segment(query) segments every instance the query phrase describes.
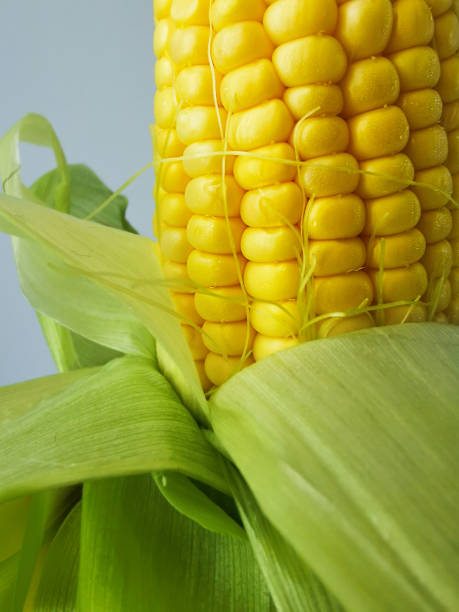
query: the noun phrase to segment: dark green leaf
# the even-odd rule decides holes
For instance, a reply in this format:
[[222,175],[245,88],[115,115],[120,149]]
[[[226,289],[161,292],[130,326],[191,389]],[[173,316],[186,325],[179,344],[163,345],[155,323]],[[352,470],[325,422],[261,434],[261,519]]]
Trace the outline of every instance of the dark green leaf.
[[79,600],[80,608],[86,612],[98,612],[105,610],[112,612],[244,612],[269,612],[270,598],[263,579],[247,543],[235,538],[211,533],[179,513],[166,502],[149,476],[139,476],[102,482],[89,483],[85,485],[83,500]]
[[176,510],[195,521],[203,527],[214,532],[241,538],[246,539],[245,533],[241,526],[232,518],[218,505],[213,501],[188,478],[180,474],[169,472],[155,475],[155,481],[162,494]]
[[[73,216],[84,219],[111,197],[113,192],[104,184],[90,168],[82,164],[68,165],[68,170],[70,182],[70,207],[68,212]],[[105,208],[93,217],[93,221],[112,227],[136,233],[125,217],[126,210],[128,202],[126,196],[119,195]],[[38,198],[52,206],[55,200],[55,193],[60,181],[58,169],[56,169],[39,178],[30,188]]]
[[81,503],[78,503],[72,510],[64,521],[49,547],[41,574],[38,590],[33,603],[33,612],[76,612],[76,603],[78,579],[78,575],[80,540]]

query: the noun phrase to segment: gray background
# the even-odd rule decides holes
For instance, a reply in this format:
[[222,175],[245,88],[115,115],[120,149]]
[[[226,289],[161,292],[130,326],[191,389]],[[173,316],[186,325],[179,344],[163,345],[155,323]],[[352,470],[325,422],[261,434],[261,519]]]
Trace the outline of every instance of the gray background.
[[[153,30],[152,9],[150,0],[21,0],[0,0],[0,18],[2,26],[0,41],[1,74],[0,99],[0,136],[28,111],[45,115],[53,124],[70,163],[87,163],[111,189],[116,189],[138,170],[152,160],[151,145],[148,126],[152,119],[153,70],[152,34]],[[8,237],[0,233],[0,385],[49,374],[55,371],[33,311],[20,292]],[[147,172],[124,192],[130,202],[129,220],[141,233],[151,236],[153,172]],[[30,147],[24,150],[25,180],[30,182],[54,166],[52,155],[41,149]]]

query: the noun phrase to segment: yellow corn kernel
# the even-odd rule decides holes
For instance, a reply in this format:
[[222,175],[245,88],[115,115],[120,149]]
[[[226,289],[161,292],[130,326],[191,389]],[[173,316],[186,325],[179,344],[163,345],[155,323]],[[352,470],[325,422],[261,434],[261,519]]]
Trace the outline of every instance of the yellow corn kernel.
[[415,227],[421,216],[421,210],[419,201],[416,195],[410,190],[405,190],[391,195],[373,199],[367,201],[366,204],[367,213],[364,234],[371,236],[386,236],[403,232]]
[[446,313],[448,317],[449,323],[456,325],[459,325],[459,296],[454,296],[451,300],[446,310]]
[[193,359],[199,361],[203,361],[208,353],[208,350],[204,343],[202,339],[201,331],[191,326],[182,324],[182,329],[191,352]]
[[347,195],[339,195],[311,200],[306,211],[305,216],[304,223],[307,228],[307,234],[310,239],[318,240],[341,239],[357,237],[362,231],[364,227],[366,214],[365,205],[361,198],[354,194]]
[[298,120],[306,116],[311,117],[325,115],[337,115],[341,113],[343,108],[343,96],[341,88],[337,85],[312,84],[287,89],[284,94],[284,100],[296,120]]
[[402,233],[392,235],[382,238],[369,239],[367,247],[367,265],[371,268],[377,269],[381,266],[385,269],[389,269],[406,266],[413,264],[420,260],[424,255],[426,248],[426,242],[422,233],[418,229],[413,229]]
[[154,124],[151,130],[152,141],[154,150],[160,157],[180,157],[183,153],[185,147],[179,139],[175,129],[163,129]]
[[245,261],[240,255],[237,259],[237,264],[233,255],[225,255],[202,252],[204,251],[193,250],[190,254],[187,261],[187,267],[189,278],[200,287],[219,287],[235,285],[239,283],[239,279],[244,269]]
[[153,41],[153,49],[156,56],[158,58],[162,57],[167,51],[172,37],[175,31],[176,27],[174,23],[171,19],[164,18],[157,22],[154,32]]
[[184,193],[187,185],[190,179],[185,170],[184,164],[180,161],[175,162],[166,162],[162,165],[161,176],[161,188],[165,191],[171,193]]
[[459,99],[459,56],[457,54],[447,59],[446,59],[441,62],[441,76],[437,88],[441,96],[444,103],[450,103]]
[[361,314],[355,316],[342,318],[334,317],[329,318],[321,322],[317,327],[317,334],[319,339],[334,337],[356,331],[369,328],[374,326],[374,322],[370,314]]
[[399,306],[388,308],[383,310],[384,322],[385,325],[394,325],[409,322],[425,322],[427,319],[427,309],[425,306],[418,304],[407,306]]
[[315,276],[330,276],[337,275],[359,270],[364,266],[366,257],[366,250],[363,241],[359,238],[349,238],[351,239],[311,241],[308,248],[309,261],[313,268]]
[[191,213],[186,205],[184,194],[178,193],[166,193],[158,200],[158,206],[160,213],[161,221],[171,226],[182,227],[186,227],[187,224],[191,216]]
[[320,32],[332,34],[336,26],[338,13],[335,0],[325,0],[304,2],[304,0],[278,0],[266,10],[263,20],[266,31],[275,44],[279,45],[289,41]]
[[171,292],[171,296],[177,313],[184,322],[191,323],[198,325],[202,325],[203,321],[202,319],[196,311],[194,304],[194,296],[190,293]]
[[282,262],[262,263],[248,262],[245,269],[244,276],[244,281],[247,292],[253,297],[257,299],[275,302],[295,298],[297,295],[300,277],[299,272],[299,267],[297,261],[292,261]]
[[185,263],[190,252],[191,252],[192,248],[187,239],[186,228],[174,227],[168,227],[161,230],[160,243],[161,250],[165,257],[177,263]]
[[166,57],[162,57],[157,60],[155,64],[155,80],[156,86],[158,90],[167,87],[172,86],[174,82],[175,76],[175,69],[173,64],[170,59]]
[[178,68],[182,68],[194,65],[206,65],[208,61],[208,44],[210,33],[209,28],[204,26],[193,26],[177,30],[172,34],[169,44],[169,49],[172,60],[176,64]]
[[218,323],[209,321],[205,321],[202,327],[202,336],[205,346],[212,352],[223,355],[232,356],[237,356],[249,351],[252,345],[255,333],[248,323],[244,321],[224,323]]
[[409,48],[424,45],[428,45],[432,40],[434,33],[434,22],[431,11],[424,0],[396,0],[393,4],[393,10],[394,16],[393,27],[390,39],[385,53],[390,53]]
[[166,281],[172,281],[174,284],[174,288],[178,290],[180,285],[183,285],[184,288],[187,288],[189,284],[188,273],[187,275],[186,264],[181,263],[170,261],[172,260],[163,259],[162,264],[163,274]]
[[[182,107],[191,106],[214,106],[215,104],[212,73],[210,67],[205,65],[197,65],[185,68],[179,72],[175,81],[175,85],[177,98],[180,102]],[[217,103],[220,99],[218,94],[220,78],[216,72],[216,83]]]
[[186,145],[190,145],[199,141],[217,139],[221,137],[219,118],[219,114],[221,119],[223,130],[226,122],[226,111],[223,109],[219,109],[219,113],[213,106],[192,106],[180,110],[177,114],[176,123],[177,133],[181,141]]
[[[183,166],[189,177],[194,178],[210,174],[222,174],[222,165],[224,145],[220,139],[218,140],[213,140],[197,142],[191,144],[185,149],[183,162]],[[231,155],[226,155],[225,174],[233,174],[234,157]]]
[[443,105],[443,112],[441,120],[443,126],[447,132],[451,131],[459,127],[459,100],[457,100]]
[[390,59],[394,64],[399,75],[401,90],[402,92],[435,87],[439,81],[440,77],[440,62],[437,53],[430,47],[416,47],[397,52],[390,56]]
[[339,17],[336,35],[343,45],[349,57],[353,60],[361,59],[381,54],[387,45],[392,30],[393,12],[390,0],[374,0],[370,2],[366,0],[350,0],[339,7]]
[[424,294],[428,285],[427,274],[421,263],[416,263],[408,267],[384,270],[381,280],[380,272],[375,270],[370,272],[374,284],[377,289],[381,291],[383,302],[387,303],[401,301],[414,301]]
[[254,362],[253,358],[249,357],[242,362],[240,357],[227,357],[210,352],[207,356],[204,363],[206,375],[213,384],[217,386],[221,385],[232,376],[242,369],[250,365]]
[[449,11],[444,14],[435,20],[435,48],[440,58],[443,59],[450,57],[459,49],[459,19],[453,11]]
[[242,253],[248,260],[256,262],[267,263],[277,261],[286,261],[297,258],[301,251],[301,246],[299,236],[295,235],[295,232],[287,226],[282,227],[266,228],[250,228],[246,229],[242,237],[241,245]]
[[409,126],[403,111],[397,106],[391,106],[374,110],[353,117],[349,120],[350,142],[349,150],[357,159],[362,160],[391,155],[398,153],[403,150],[409,140]]
[[222,175],[204,175],[193,179],[189,182],[186,188],[185,195],[186,204],[191,212],[198,215],[238,217],[240,213],[241,202],[244,192],[236,182],[232,176],[225,176],[223,181]]
[[420,202],[422,210],[429,210],[439,208],[447,204],[452,193],[453,189],[453,182],[451,174],[445,166],[441,165],[433,168],[417,171],[415,177],[415,181],[424,185],[413,185],[412,189],[416,194]]
[[177,109],[174,89],[172,87],[168,87],[161,90],[157,91],[154,97],[154,111],[156,124],[162,129],[172,128],[174,125]]
[[451,290],[452,296],[459,296],[459,267],[454,267],[456,268],[453,268],[449,277],[450,284],[451,286]]
[[398,74],[393,64],[389,59],[382,57],[371,57],[351,64],[341,84],[344,97],[344,116],[349,117],[395,103],[399,95],[400,85]]
[[287,182],[266,186],[246,193],[242,199],[240,212],[241,217],[245,224],[252,227],[274,227],[286,225],[295,225],[300,219],[303,207],[303,196],[301,191],[297,184],[293,182]]
[[225,108],[233,114],[245,109],[254,107],[269,99],[281,98],[284,88],[271,61],[267,59],[262,59],[240,67],[224,76],[221,82],[220,90],[222,102]]
[[434,310],[435,313],[440,313],[446,309],[447,309],[452,297],[451,285],[448,279],[443,280],[439,279],[429,285],[423,298],[423,300],[429,304],[430,308]]
[[459,240],[455,239],[456,240],[452,240],[448,241],[450,245],[452,252],[452,266],[455,267],[459,267]]
[[226,26],[215,35],[212,45],[212,55],[213,61],[217,70],[224,74],[249,63],[264,58],[270,59],[273,51],[273,46],[266,33],[261,23],[254,21],[245,21]]
[[282,82],[289,87],[293,87],[316,83],[338,83],[344,76],[347,66],[347,59],[341,44],[333,37],[324,35],[322,36],[309,36],[288,42],[275,49],[272,59]]
[[341,117],[332,116],[328,117],[323,117],[309,118],[298,123],[292,135],[292,143],[302,159],[309,159],[341,152],[346,151],[349,141],[349,131],[346,122]]
[[315,312],[319,315],[334,312],[343,312],[359,306],[366,303],[371,304],[373,300],[373,286],[369,277],[365,272],[359,271],[337,276],[317,277],[313,281],[314,293],[314,304]]
[[172,0],[154,0],[153,5],[154,12],[154,16],[156,20],[160,20],[168,16],[169,17]]
[[425,268],[430,279],[435,279],[442,276],[446,278],[450,274],[453,263],[453,252],[451,244],[448,240],[443,240],[427,246],[424,256],[421,261]]
[[240,252],[241,248],[241,237],[244,231],[245,226],[239,218],[230,218],[193,215],[189,221],[187,227],[187,237],[190,244],[196,249],[211,253],[224,254],[228,254],[234,252]]
[[244,296],[242,289],[238,284],[234,286],[214,288],[205,293],[198,291],[195,295],[195,306],[198,313],[204,320],[223,323],[224,322],[231,322],[245,320],[247,312],[246,304],[247,300]]
[[264,4],[263,0],[250,0],[250,3],[245,0],[215,0],[212,5],[211,12],[211,21],[215,30],[219,31],[223,28],[233,23],[244,21],[261,21],[266,8]]
[[433,126],[412,132],[407,145],[405,151],[410,158],[416,170],[420,170],[429,168],[443,164],[447,160],[448,154],[448,139],[445,131],[443,127],[438,124]]
[[247,151],[269,145],[275,142],[281,142],[287,140],[293,127],[293,120],[287,107],[283,101],[278,99],[274,99],[254,107],[235,114],[231,117],[229,133],[229,145],[234,150],[240,150]]
[[440,121],[442,115],[443,105],[442,100],[438,92],[433,89],[425,89],[421,90],[403,93],[400,98],[398,103],[400,107],[404,112],[408,120],[411,130],[418,130],[432,125]]
[[452,7],[453,3],[453,0],[425,0],[427,4],[431,9],[433,17],[436,17],[442,14]]
[[268,337],[257,333],[253,346],[253,353],[255,361],[259,361],[280,351],[296,346],[300,343],[297,338],[276,338]]
[[415,171],[412,163],[407,155],[400,153],[400,154],[364,161],[359,165],[362,172],[357,192],[362,198],[369,199],[380,197],[392,194],[405,189],[414,178]]
[[346,194],[354,192],[359,182],[358,163],[355,157],[347,153],[342,153],[334,155],[326,156],[317,159],[310,160],[304,163],[300,170],[301,182],[308,196],[322,197],[342,194]]
[[447,167],[451,173],[451,174],[455,174],[459,172],[459,129],[457,129],[448,133],[448,157],[446,163]]
[[207,25],[209,22],[209,4],[208,0],[173,0],[171,8],[171,18],[178,24],[182,26],[191,25]]
[[443,207],[438,209],[426,211],[422,213],[420,220],[417,227],[422,231],[428,244],[437,242],[448,237],[451,231],[453,220],[450,210],[446,207]]
[[205,392],[209,391],[212,386],[212,383],[207,376],[205,369],[205,360],[194,361],[203,390]]
[[250,315],[250,319],[252,326],[258,333],[271,337],[291,337],[297,335],[300,322],[298,308],[296,300],[288,300],[276,303],[254,302],[251,307]]
[[242,188],[248,190],[264,187],[276,183],[280,183],[290,181],[294,179],[297,173],[296,165],[285,164],[283,160],[295,162],[295,153],[293,148],[287,143],[278,143],[253,150],[251,154],[255,156],[241,156],[237,158],[234,164],[234,175],[237,181]]

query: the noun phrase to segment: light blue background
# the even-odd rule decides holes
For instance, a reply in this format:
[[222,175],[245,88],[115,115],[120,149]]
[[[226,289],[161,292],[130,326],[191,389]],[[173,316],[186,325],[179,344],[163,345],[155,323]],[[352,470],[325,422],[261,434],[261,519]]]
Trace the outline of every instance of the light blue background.
[[[138,170],[151,161],[152,153],[148,125],[152,120],[153,68],[152,36],[153,28],[152,8],[150,0],[22,0],[0,0],[1,35],[0,40],[1,75],[0,98],[0,136],[28,111],[45,115],[54,126],[70,163],[87,163],[111,189],[116,189]],[[20,292],[8,237],[0,233],[0,385],[49,374],[55,371],[33,311]],[[151,194],[153,179],[152,173],[148,172],[125,191],[130,201],[129,219],[140,232],[150,236],[153,205]],[[25,178],[29,182],[53,167],[51,154],[28,149],[25,153]]]

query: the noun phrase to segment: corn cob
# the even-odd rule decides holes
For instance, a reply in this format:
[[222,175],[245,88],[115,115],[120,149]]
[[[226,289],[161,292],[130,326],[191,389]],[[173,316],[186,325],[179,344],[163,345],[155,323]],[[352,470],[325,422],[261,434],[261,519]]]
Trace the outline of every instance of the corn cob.
[[[197,288],[194,298],[196,322],[201,319],[206,375],[217,386],[240,367],[309,338],[329,336],[379,324],[435,319],[456,321],[459,316],[459,217],[450,202],[454,182],[457,195],[459,93],[457,79],[458,22],[448,0],[155,0],[156,20],[167,20],[171,33],[156,66],[157,86],[174,135],[160,155],[182,157],[180,163],[182,216],[177,216],[178,200],[168,196],[162,208],[180,240],[170,240],[180,252],[176,277],[191,280]],[[161,248],[166,257],[172,250],[162,234]],[[171,262],[164,261],[165,277],[172,276]]]

